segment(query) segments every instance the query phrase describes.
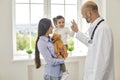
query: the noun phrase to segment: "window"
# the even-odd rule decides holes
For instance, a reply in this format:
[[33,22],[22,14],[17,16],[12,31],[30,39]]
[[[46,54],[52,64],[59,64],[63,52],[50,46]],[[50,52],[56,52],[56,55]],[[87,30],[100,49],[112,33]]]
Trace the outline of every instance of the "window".
[[28,55],[26,55],[27,50],[33,49],[33,53],[34,51],[35,44],[37,29],[37,25],[39,21],[39,19],[43,17],[44,15],[44,0],[16,0],[15,3],[15,11],[14,9],[15,15],[15,19],[16,35],[16,53],[14,53],[14,57],[15,59],[18,58],[22,58],[26,59],[27,56],[29,59]]
[[[39,21],[42,17],[47,17],[52,19],[54,17],[58,15],[63,15],[65,17],[66,21],[66,26],[69,27],[70,27],[70,23],[72,19],[75,19],[77,22],[78,17],[81,17],[77,15],[81,12],[79,12],[80,7],[79,7],[81,2],[80,1],[82,0],[70,0],[72,1],[66,0],[15,0],[15,8],[14,12],[15,14],[15,19],[16,35],[16,52],[14,53],[14,57],[15,61],[17,59],[29,59],[29,57],[27,53],[27,50],[32,49],[33,49],[33,52],[32,57],[34,57],[34,50],[36,38],[37,29],[37,25]],[[79,42],[76,40],[74,40],[76,48],[77,47],[78,47],[77,43]]]
[[[28,59],[30,58],[27,53],[27,51],[31,49],[33,50],[32,54],[32,58],[34,58],[34,50],[36,38],[37,30],[38,23],[41,18],[46,17],[51,19],[52,20],[54,16],[61,15],[65,17],[66,25],[66,27],[70,27],[71,21],[73,18],[77,22],[79,26],[87,26],[83,19],[82,21],[82,19],[80,13],[80,7],[83,2],[88,0],[13,0],[14,6],[13,5],[14,11],[13,9],[13,14],[15,14],[13,22],[15,26],[15,30],[16,32],[14,33],[16,37],[16,46],[14,54],[13,53],[14,60]],[[73,55],[83,55],[79,53],[86,53],[87,49],[87,47],[80,42],[78,41],[74,38],[74,44],[75,48],[73,52]],[[87,29],[87,27],[81,27],[84,33]],[[76,45],[79,44],[81,45]],[[81,23],[83,24],[80,24]]]

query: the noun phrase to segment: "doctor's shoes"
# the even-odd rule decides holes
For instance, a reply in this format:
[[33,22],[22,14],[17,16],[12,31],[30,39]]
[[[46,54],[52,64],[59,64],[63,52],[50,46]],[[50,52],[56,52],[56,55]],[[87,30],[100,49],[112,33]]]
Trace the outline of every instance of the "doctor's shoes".
[[63,72],[63,74],[61,80],[67,80],[67,79],[69,75],[70,74],[66,71],[67,72]]

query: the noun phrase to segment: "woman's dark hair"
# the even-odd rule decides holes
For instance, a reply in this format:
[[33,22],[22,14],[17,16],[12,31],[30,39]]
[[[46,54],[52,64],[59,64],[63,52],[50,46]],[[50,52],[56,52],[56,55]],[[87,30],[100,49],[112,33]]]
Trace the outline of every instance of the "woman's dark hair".
[[40,36],[44,36],[50,27],[51,25],[51,20],[46,18],[42,18],[39,22],[38,27],[38,35],[36,40],[35,49],[35,62],[36,68],[39,68],[41,66],[41,62],[39,53],[40,53],[37,46],[38,41]]

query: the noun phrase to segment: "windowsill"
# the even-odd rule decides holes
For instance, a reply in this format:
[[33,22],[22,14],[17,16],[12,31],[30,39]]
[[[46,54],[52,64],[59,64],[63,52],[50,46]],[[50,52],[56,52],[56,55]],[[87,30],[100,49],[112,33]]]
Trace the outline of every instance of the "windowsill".
[[[34,54],[20,54],[22,55],[18,54],[15,54],[13,58],[13,61],[30,61],[34,60]],[[71,52],[68,52],[68,58],[66,59],[72,58],[81,57],[85,57],[87,54],[87,52],[86,52],[79,51],[79,54],[77,50],[77,52],[75,51]],[[41,57],[40,55],[41,59],[43,59],[42,55]]]

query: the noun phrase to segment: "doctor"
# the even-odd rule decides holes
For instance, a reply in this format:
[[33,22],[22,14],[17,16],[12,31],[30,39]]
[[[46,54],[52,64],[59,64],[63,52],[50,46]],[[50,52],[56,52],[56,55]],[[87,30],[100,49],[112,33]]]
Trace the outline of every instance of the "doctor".
[[85,18],[88,23],[91,23],[89,29],[88,28],[89,37],[86,37],[83,33],[78,30],[78,27],[75,21],[73,19],[72,23],[71,21],[72,25],[71,27],[74,32],[76,32],[76,38],[80,41],[84,43],[84,44],[88,46],[88,55],[86,57],[85,69],[84,74],[84,80],[114,80],[114,58],[113,58],[114,56],[113,39],[112,33],[109,26],[107,25],[105,20],[101,17],[100,16],[98,10],[98,6],[92,1],[88,1],[82,6],[81,13],[83,17],[84,18]]

